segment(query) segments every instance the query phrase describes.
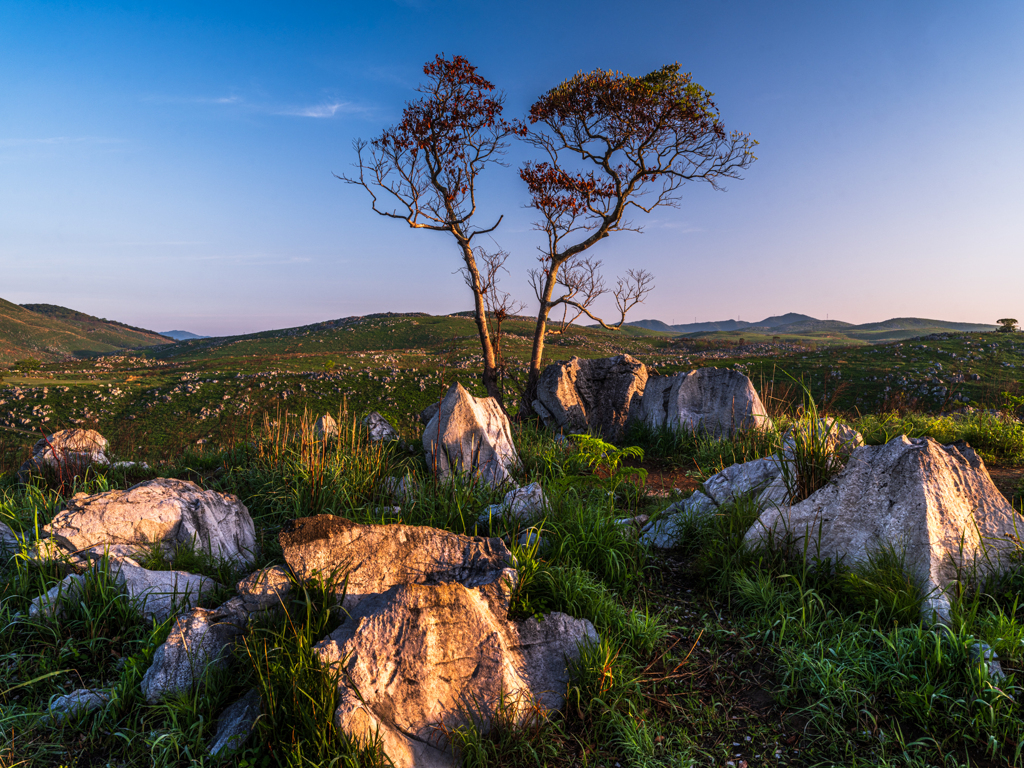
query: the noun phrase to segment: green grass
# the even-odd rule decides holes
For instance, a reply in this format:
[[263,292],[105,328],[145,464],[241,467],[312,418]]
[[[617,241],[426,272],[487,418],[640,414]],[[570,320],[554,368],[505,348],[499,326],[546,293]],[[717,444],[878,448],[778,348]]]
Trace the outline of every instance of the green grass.
[[[243,498],[256,524],[263,566],[282,562],[277,534],[289,520],[314,514],[337,514],[365,523],[428,525],[470,535],[503,536],[510,542],[519,576],[512,614],[519,618],[559,610],[592,621],[602,637],[575,665],[564,713],[512,722],[510,707],[496,712],[487,735],[469,727],[451,735],[469,765],[631,766],[752,765],[1020,766],[1020,677],[1024,659],[1024,570],[1019,565],[956,596],[953,629],[939,632],[919,624],[920,589],[906,577],[899,549],[882,550],[856,569],[789,557],[780,549],[746,550],[741,541],[758,511],[744,499],[712,519],[691,522],[677,551],[649,553],[617,519],[660,512],[669,502],[643,494],[644,467],[676,468],[701,481],[730,464],[775,454],[805,395],[788,373],[814,392],[813,408],[852,425],[875,445],[902,434],[968,441],[989,463],[1024,466],[1024,427],[983,411],[940,417],[950,398],[918,397],[915,382],[894,395],[897,379],[935,364],[983,376],[957,389],[980,407],[1003,408],[1012,401],[1024,346],[1016,337],[986,334],[853,349],[798,349],[733,358],[731,348],[688,344],[650,333],[621,336],[576,329],[550,346],[552,358],[632,352],[668,373],[698,364],[739,365],[749,372],[776,422],[773,429],[720,440],[637,428],[620,447],[585,437],[562,442],[530,423],[515,425],[515,439],[524,463],[515,480],[541,483],[549,502],[531,545],[517,545],[524,528],[510,521],[479,522],[482,509],[501,500],[503,492],[462,480],[435,481],[425,466],[415,414],[457,380],[476,387],[475,338],[468,318],[380,317],[330,327],[194,342],[96,368],[94,360],[36,372],[33,391],[6,406],[20,416],[45,403],[53,408],[52,420],[0,431],[0,522],[29,534],[50,520],[70,494],[122,488],[156,475],[180,477]],[[375,745],[348,743],[331,725],[336,687],[311,648],[343,619],[319,584],[298,585],[284,611],[249,627],[230,670],[215,673],[194,690],[155,706],[143,701],[138,684],[171,625],[143,621],[102,571],[87,582],[88,600],[73,604],[57,622],[25,621],[28,602],[63,578],[63,571],[19,557],[0,579],[0,765],[215,765],[204,751],[223,708],[254,687],[269,704],[249,746],[222,765],[381,765]],[[45,476],[19,487],[11,476],[40,429],[73,423],[87,406],[119,459],[147,460],[151,470],[100,470],[68,483]],[[52,697],[93,684],[113,691],[109,706],[55,729],[42,718]],[[145,566],[199,571],[231,586],[240,574],[185,548],[150,554]],[[371,445],[358,424],[371,408],[397,423],[407,444]],[[968,647],[978,639],[994,647],[1011,679],[998,685],[969,661]],[[313,437],[310,424],[321,412],[336,415],[342,434],[325,444]],[[506,349],[525,356],[529,343],[512,337]],[[408,495],[393,490],[398,478],[407,478]],[[505,326],[525,337],[528,322]]]

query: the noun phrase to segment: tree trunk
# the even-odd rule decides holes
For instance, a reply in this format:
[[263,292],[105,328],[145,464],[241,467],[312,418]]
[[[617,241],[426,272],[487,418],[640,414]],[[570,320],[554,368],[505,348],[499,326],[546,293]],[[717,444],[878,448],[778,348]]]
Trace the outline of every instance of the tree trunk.
[[532,404],[536,396],[543,356],[546,330],[546,324],[551,307],[551,299],[557,280],[558,267],[552,267],[547,276],[536,322],[528,379],[520,409],[521,414],[528,415],[533,413]]
[[501,390],[497,378],[497,366],[493,347],[487,324],[486,310],[480,278],[472,248],[468,242],[462,240],[461,245],[466,266],[471,278],[471,286],[474,296],[475,319],[482,348],[483,366],[483,382],[488,395],[496,399],[498,403],[504,407]]

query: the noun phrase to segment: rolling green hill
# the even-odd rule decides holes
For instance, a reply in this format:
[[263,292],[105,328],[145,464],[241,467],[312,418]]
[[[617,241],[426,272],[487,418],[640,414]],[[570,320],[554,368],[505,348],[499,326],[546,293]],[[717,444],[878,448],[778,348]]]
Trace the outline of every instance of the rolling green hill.
[[0,299],[0,365],[7,365],[29,357],[49,362],[71,357],[86,357],[129,348],[144,347],[173,341],[153,332],[98,318],[59,306],[43,304],[20,306]]

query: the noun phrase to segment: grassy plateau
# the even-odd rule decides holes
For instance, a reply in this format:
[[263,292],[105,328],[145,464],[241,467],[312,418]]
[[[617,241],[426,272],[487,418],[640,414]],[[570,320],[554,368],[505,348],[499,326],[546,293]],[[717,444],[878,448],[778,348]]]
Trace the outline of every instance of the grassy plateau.
[[[708,365],[732,367],[749,374],[775,421],[774,429],[723,440],[637,429],[618,447],[585,436],[562,441],[529,421],[514,422],[514,437],[523,462],[517,482],[540,482],[552,505],[537,527],[544,545],[517,546],[522,531],[501,522],[488,533],[510,541],[520,579],[512,607],[515,618],[558,610],[592,621],[602,637],[573,668],[565,712],[516,724],[499,710],[486,736],[471,728],[451,734],[464,766],[915,766],[1023,766],[1024,558],[1001,578],[966,586],[955,598],[953,626],[939,629],[920,624],[921,593],[892,551],[858,567],[790,559],[781,551],[740,546],[757,510],[745,500],[688,529],[675,551],[647,551],[623,518],[658,515],[724,466],[777,452],[783,431],[814,410],[851,424],[873,445],[903,434],[966,441],[979,450],[1004,496],[1024,511],[1024,334],[946,333],[878,344],[828,345],[801,338],[680,338],[635,327],[618,334],[573,326],[548,341],[546,361],[630,353],[661,375]],[[66,357],[23,372],[5,371],[0,389],[0,521],[23,534],[44,526],[72,494],[122,488],[156,476],[180,477],[241,497],[255,520],[263,566],[284,562],[276,535],[290,519],[327,512],[362,522],[428,525],[474,535],[479,513],[503,493],[466,480],[436,481],[426,469],[417,414],[456,381],[482,395],[476,326],[466,316],[378,315],[252,335],[159,344],[90,359]],[[0,766],[387,766],[373,746],[350,743],[332,727],[336,690],[311,648],[346,617],[315,584],[298,584],[284,615],[247,628],[228,670],[213,671],[191,692],[152,706],[138,685],[172,623],[142,620],[111,580],[100,572],[88,578],[82,597],[55,620],[28,619],[28,602],[60,581],[64,572],[21,552],[0,574]],[[94,473],[69,483],[43,478],[19,486],[14,473],[40,435],[71,426],[95,427],[110,440],[113,457],[149,464]],[[220,711],[253,687],[264,697],[263,714],[243,751],[215,760],[206,753]],[[514,388],[524,377],[532,324],[515,318],[502,324],[508,408],[515,415]],[[111,701],[88,715],[55,722],[48,713],[53,699],[83,686],[108,689]],[[154,550],[145,567],[189,569],[230,585],[243,575],[182,549],[167,559]],[[403,443],[370,444],[360,422],[369,411],[379,411],[399,429]],[[1009,677],[994,681],[969,652],[978,639],[993,647]],[[313,436],[312,421],[323,412],[337,417],[342,434],[324,450]],[[414,491],[408,498],[391,496],[389,478],[410,476]]]

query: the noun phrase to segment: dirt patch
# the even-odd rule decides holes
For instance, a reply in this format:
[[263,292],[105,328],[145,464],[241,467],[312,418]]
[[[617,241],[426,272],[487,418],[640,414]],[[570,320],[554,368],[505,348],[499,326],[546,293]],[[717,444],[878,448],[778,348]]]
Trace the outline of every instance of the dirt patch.
[[645,459],[644,461],[624,460],[624,466],[644,469],[647,473],[645,484],[645,489],[648,496],[665,497],[682,493],[687,494],[699,488],[700,482],[690,474],[697,471],[696,465],[690,469],[683,469],[676,466],[672,466],[653,460]]

